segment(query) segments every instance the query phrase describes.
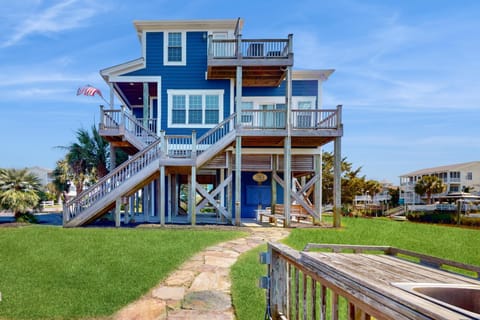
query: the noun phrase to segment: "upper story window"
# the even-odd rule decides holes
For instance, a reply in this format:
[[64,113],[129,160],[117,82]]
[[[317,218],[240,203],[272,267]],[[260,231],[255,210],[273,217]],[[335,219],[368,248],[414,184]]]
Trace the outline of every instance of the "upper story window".
[[471,172],[467,172],[466,175],[466,180],[473,180],[473,173]]
[[186,33],[178,31],[179,32],[164,32],[164,65],[179,65],[183,66],[186,65]]
[[168,123],[169,127],[180,127],[209,128],[218,123],[222,120],[223,110],[223,102],[224,90],[167,90],[168,98]]

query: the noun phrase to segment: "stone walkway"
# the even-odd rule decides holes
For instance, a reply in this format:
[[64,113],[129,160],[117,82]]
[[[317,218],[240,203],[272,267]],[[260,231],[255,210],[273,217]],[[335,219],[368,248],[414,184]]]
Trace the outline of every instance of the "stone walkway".
[[287,229],[270,227],[266,228],[260,227],[241,228],[241,230],[249,232],[249,236],[226,242],[207,248],[187,261],[177,270],[143,297],[120,310],[112,319],[119,320],[130,320],[134,319],[143,320],[177,320],[181,319],[210,320],[231,320],[235,319],[231,298],[230,268],[236,261],[239,255],[269,241],[277,241],[285,237],[290,233]]

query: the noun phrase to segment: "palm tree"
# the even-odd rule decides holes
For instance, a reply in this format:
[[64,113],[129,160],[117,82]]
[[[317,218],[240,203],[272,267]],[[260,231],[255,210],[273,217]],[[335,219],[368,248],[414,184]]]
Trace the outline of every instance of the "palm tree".
[[442,181],[442,180],[435,176],[424,176],[419,180],[418,180],[415,186],[415,193],[416,193],[422,196],[422,195],[426,194],[427,198],[427,204],[431,204],[431,200],[432,194],[440,193],[444,191],[445,190],[445,186]]
[[67,150],[66,160],[74,177],[74,183],[78,193],[82,191],[85,181],[93,176],[93,181],[104,176],[108,173],[107,163],[109,158],[109,144],[98,132],[95,126],[92,126],[91,133],[83,128],[76,131],[76,135],[77,141],[63,148]]
[[20,170],[12,169],[0,170],[0,207],[7,210],[13,211],[17,219],[28,212],[28,210],[36,207],[40,200],[39,191],[40,193],[41,185],[39,179],[34,175],[28,172],[27,169]]

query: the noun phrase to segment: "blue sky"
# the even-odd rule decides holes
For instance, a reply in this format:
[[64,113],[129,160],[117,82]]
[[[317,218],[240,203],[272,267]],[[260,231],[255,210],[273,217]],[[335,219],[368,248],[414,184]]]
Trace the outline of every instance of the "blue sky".
[[64,151],[55,147],[74,142],[74,133],[79,127],[88,128],[99,122],[99,97],[76,96],[77,88],[87,83],[97,87],[108,97],[108,88],[99,75],[98,70],[141,57],[139,42],[132,24],[133,20],[192,19],[219,19],[241,17],[245,20],[243,38],[282,38],[294,33],[295,69],[336,69],[324,86],[324,108],[331,108],[343,104],[344,137],[342,141],[342,154],[370,179],[387,180],[398,184],[398,175],[419,169],[453,163],[480,160],[480,1],[472,0],[447,1],[443,0],[351,0],[243,1],[237,5],[230,1],[112,0],[74,0],[52,1],[33,0],[11,1],[1,0],[0,25],[0,142],[1,146],[0,167],[40,166],[54,168],[56,161],[64,156]]

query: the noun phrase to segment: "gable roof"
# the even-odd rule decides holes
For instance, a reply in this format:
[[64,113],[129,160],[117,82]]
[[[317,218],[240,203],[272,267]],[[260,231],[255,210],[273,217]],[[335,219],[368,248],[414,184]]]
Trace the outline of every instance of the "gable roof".
[[423,169],[415,171],[405,174],[401,175],[402,177],[405,176],[418,176],[428,174],[441,172],[458,171],[466,167],[468,167],[474,165],[479,165],[480,167],[480,161],[473,161],[471,162],[461,163],[428,168]]
[[243,19],[236,19],[210,20],[135,20],[134,23],[139,39],[141,40],[143,31],[173,30],[203,31],[212,30],[235,30],[238,22],[238,32],[241,32],[243,25]]

